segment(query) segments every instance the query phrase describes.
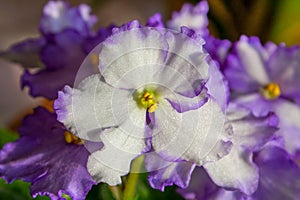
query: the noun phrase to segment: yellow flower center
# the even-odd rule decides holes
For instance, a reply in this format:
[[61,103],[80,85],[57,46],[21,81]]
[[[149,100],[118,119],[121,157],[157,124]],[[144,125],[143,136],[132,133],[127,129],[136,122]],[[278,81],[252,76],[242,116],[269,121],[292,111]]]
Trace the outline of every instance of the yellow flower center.
[[85,142],[79,138],[71,133],[72,132],[66,131],[64,134],[65,141],[69,144],[72,144],[81,145]]
[[144,91],[135,95],[135,99],[137,103],[138,107],[145,109],[150,113],[152,113],[156,111],[158,102],[157,94],[153,91],[149,90],[144,90]]
[[274,83],[270,83],[262,88],[261,89],[261,93],[263,97],[269,100],[273,100],[279,97],[281,93],[280,86],[278,84]]

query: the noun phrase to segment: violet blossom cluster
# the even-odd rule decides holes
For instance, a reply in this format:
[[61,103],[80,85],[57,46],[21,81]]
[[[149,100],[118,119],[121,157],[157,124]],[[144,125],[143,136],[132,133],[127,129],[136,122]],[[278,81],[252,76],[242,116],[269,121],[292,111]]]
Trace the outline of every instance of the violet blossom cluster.
[[[209,10],[207,1],[202,1],[195,5],[186,4],[165,23],[159,13],[152,15],[145,25],[135,20],[119,26],[113,25],[94,31],[96,17],[90,14],[90,8],[84,4],[74,7],[63,1],[49,1],[44,8],[39,29],[41,34],[39,38],[26,40],[15,45],[0,55],[26,67],[21,79],[22,87],[29,87],[30,95],[34,97],[41,96],[54,101],[54,112],[41,107],[35,108],[34,113],[24,118],[19,129],[20,138],[14,142],[6,144],[0,152],[0,176],[9,183],[17,179],[31,183],[31,196],[46,195],[53,199],[61,199],[65,193],[75,200],[85,199],[92,186],[101,183],[116,185],[123,183],[121,177],[130,173],[130,166],[135,159],[142,156],[145,169],[148,173],[148,181],[152,188],[164,191],[165,187],[173,185],[178,186],[177,192],[186,199],[247,199],[251,200],[280,199],[300,199],[300,169],[298,164],[300,149],[300,92],[298,88],[300,71],[300,50],[298,46],[288,47],[283,44],[278,45],[271,42],[264,44],[255,36],[241,36],[239,40],[232,42],[214,37],[209,32],[207,14]],[[34,72],[30,68],[37,68]]]

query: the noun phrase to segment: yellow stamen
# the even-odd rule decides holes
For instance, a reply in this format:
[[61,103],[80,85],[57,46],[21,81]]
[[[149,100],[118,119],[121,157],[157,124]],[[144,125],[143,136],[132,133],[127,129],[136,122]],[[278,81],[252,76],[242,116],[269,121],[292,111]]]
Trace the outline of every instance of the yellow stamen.
[[140,108],[147,109],[147,111],[151,113],[156,111],[158,101],[156,96],[155,92],[151,92],[151,91],[146,90],[142,93],[138,93],[135,98],[135,99],[137,103]]
[[281,93],[280,86],[278,84],[274,83],[269,83],[269,84],[265,86],[261,89],[261,93],[263,97],[269,100],[273,100],[279,97]]
[[155,112],[157,107],[157,106],[156,102],[155,104],[153,104],[149,107],[148,108],[148,112],[151,113]]
[[64,133],[65,141],[69,144],[74,144],[81,145],[85,142],[79,138],[71,133],[72,132],[67,131]]

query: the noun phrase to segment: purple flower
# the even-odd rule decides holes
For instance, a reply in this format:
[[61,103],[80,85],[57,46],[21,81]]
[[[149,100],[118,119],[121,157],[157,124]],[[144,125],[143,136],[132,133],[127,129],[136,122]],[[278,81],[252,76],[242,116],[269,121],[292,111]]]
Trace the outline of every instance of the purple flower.
[[[21,80],[22,88],[28,86],[30,89],[30,94],[35,97],[42,96],[51,99],[55,99],[59,90],[66,84],[73,85],[77,78],[76,76],[82,63],[87,55],[95,46],[106,38],[111,32],[112,26],[100,29],[95,33],[91,30],[96,20],[95,16],[89,15],[90,9],[87,5],[80,5],[77,7],[72,7],[64,1],[50,1],[44,8],[44,13],[40,22],[40,30],[42,34],[41,38],[27,40],[15,45],[6,52],[2,52],[1,56],[29,67],[41,67],[37,71],[26,70],[22,76]],[[97,57],[87,58],[85,62],[90,62],[90,66],[85,68],[86,74],[97,73]]]
[[300,116],[300,107],[296,104],[299,100],[299,91],[298,87],[300,83],[298,78],[300,74],[300,47],[285,47],[284,45],[276,46],[272,43],[267,43],[264,47],[260,42],[258,38],[254,37],[247,38],[246,36],[242,36],[240,40],[235,44],[233,52],[228,57],[226,63],[225,75],[229,82],[232,91],[232,95],[236,102],[252,110],[253,113],[258,116],[263,116],[270,112],[275,112],[280,119],[279,130],[276,135],[283,138],[283,146],[288,152],[297,157],[299,156],[300,146],[300,126],[297,120]]
[[99,65],[100,74],[96,74],[85,79],[74,89],[67,86],[60,92],[54,106],[58,115],[58,120],[64,123],[67,128],[81,138],[94,141],[102,141],[105,147],[91,155],[88,162],[88,168],[94,179],[113,185],[121,183],[120,176],[128,173],[131,161],[139,155],[154,152],[162,158],[169,161],[176,161],[185,160],[198,165],[217,160],[228,153],[231,147],[231,142],[224,139],[228,136],[228,130],[224,128],[225,117],[222,109],[227,102],[226,87],[217,67],[213,68],[207,62],[206,55],[203,51],[203,41],[199,36],[195,36],[194,31],[182,27],[182,33],[176,33],[166,30],[145,27],[141,27],[137,21],[133,21],[113,30],[112,36],[106,39],[101,45]]
[[[6,144],[0,152],[0,176],[10,183],[17,179],[21,179],[27,182],[31,182],[31,193],[33,197],[40,195],[48,195],[52,200],[61,198],[63,193],[69,195],[75,200],[83,200],[95,182],[89,174],[86,167],[88,156],[90,154],[84,145],[80,145],[82,141],[68,133],[63,125],[56,120],[56,114],[48,112],[45,108],[40,107],[35,109],[35,113],[24,118],[22,125],[19,130],[20,138],[15,142]],[[96,144],[98,150],[101,146]]]
[[43,14],[42,18],[40,22],[40,31],[44,34],[55,34],[60,32],[66,29],[71,29],[75,30],[82,35],[88,35],[91,33],[93,25],[97,22],[96,16],[90,14],[91,9],[88,5],[82,4],[77,7],[71,7],[67,2],[63,1],[49,1],[45,6],[43,10]]

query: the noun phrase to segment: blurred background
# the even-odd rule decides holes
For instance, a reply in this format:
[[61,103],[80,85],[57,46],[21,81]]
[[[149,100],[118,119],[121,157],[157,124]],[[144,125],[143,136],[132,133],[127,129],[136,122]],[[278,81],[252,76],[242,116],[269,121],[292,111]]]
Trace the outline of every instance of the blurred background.
[[[220,38],[236,41],[242,34],[259,36],[263,42],[271,40],[276,43],[284,42],[288,45],[300,44],[300,0],[290,0],[286,1],[280,0],[208,0],[210,6],[209,17],[210,22],[209,27],[212,34]],[[92,8],[92,13],[98,16],[98,21],[96,28],[108,25],[112,23],[119,25],[131,20],[137,19],[144,24],[150,16],[158,12],[162,14],[164,21],[170,19],[173,11],[178,11],[184,3],[189,3],[196,4],[197,0],[154,0],[150,1],[132,0],[69,0],[70,4],[75,6],[81,3],[88,3]],[[0,0],[0,52],[6,49],[12,44],[31,37],[37,37],[39,33],[38,29],[40,17],[42,13],[42,8],[48,0]],[[16,64],[0,59],[0,89],[2,94],[0,100],[0,127],[3,129],[10,129],[15,130],[21,118],[34,107],[44,101],[42,98],[31,99],[26,90],[20,91],[20,76],[22,72],[22,68]],[[0,187],[0,195],[12,189],[4,185]],[[17,195],[15,199],[22,199],[24,198]],[[0,145],[4,142],[0,137]],[[13,190],[18,187],[18,183]]]

